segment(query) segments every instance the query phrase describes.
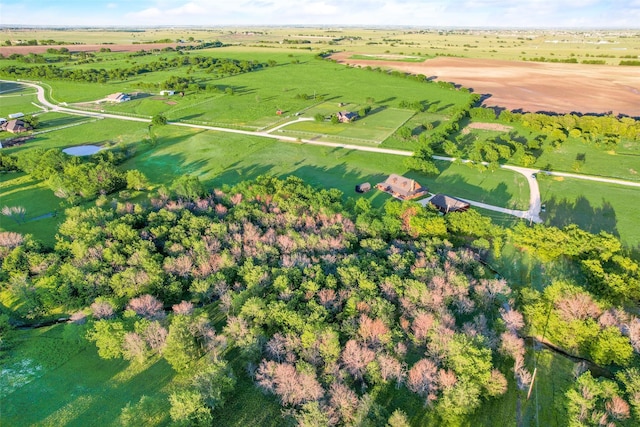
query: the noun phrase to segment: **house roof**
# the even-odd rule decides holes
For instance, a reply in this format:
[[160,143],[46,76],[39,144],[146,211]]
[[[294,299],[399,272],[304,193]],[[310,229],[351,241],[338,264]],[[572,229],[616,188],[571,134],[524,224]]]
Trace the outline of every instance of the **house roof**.
[[436,194],[432,199],[431,197],[430,203],[436,207],[440,211],[445,213],[466,210],[470,207],[470,204],[460,199],[442,194]]
[[342,112],[338,112],[337,115],[340,120],[346,120],[350,121],[358,117],[358,114],[354,112],[344,111],[340,111]]
[[107,96],[106,99],[110,100],[119,101],[124,100],[125,98],[129,99],[131,97],[127,94],[123,93],[115,93]]
[[383,190],[404,197],[410,197],[428,190],[422,186],[416,181],[396,174],[392,174],[382,183],[378,184],[378,187]]
[[12,133],[17,133],[26,131],[32,128],[31,127],[31,126],[24,124],[26,123],[22,120],[15,119],[4,123],[1,125],[2,130],[8,131]]

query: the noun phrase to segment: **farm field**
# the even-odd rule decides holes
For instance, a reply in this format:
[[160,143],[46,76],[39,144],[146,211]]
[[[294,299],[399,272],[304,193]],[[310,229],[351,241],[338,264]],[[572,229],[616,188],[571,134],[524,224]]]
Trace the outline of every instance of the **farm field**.
[[[385,61],[385,67],[410,73],[427,75],[439,80],[458,83],[486,97],[483,102],[485,106],[532,112],[544,112],[567,113],[576,112],[601,114],[610,112],[636,117],[640,116],[640,94],[638,86],[637,71],[634,67],[614,67],[602,65],[533,63],[488,59],[450,58],[440,57],[417,64],[399,61],[395,62]],[[379,61],[353,59],[351,51],[332,55],[336,61],[356,66],[378,66]]]
[[563,227],[572,223],[577,224],[582,228],[593,233],[604,231],[617,236],[627,245],[632,248],[640,248],[640,230],[637,224],[637,219],[640,215],[640,193],[637,188],[604,183],[593,184],[587,181],[561,177],[545,176],[539,173],[539,182],[542,201],[546,206],[546,212],[541,215],[547,224],[559,227]]
[[[156,28],[116,31],[101,29],[80,29],[62,30],[40,29],[1,29],[0,40],[53,40],[67,42],[69,49],[93,51],[105,46],[115,51],[132,51],[154,47],[161,49],[168,44],[144,45],[151,42],[168,38],[172,40],[187,40],[191,37],[207,42],[218,40],[226,44],[256,50],[260,48],[281,51],[296,49],[323,50],[331,48],[361,52],[366,55],[387,56],[456,56],[472,58],[490,58],[510,60],[541,58],[562,60],[574,58],[577,62],[598,60],[610,65],[618,65],[622,57],[639,54],[638,30],[594,30],[588,31],[517,29],[443,29],[355,28],[329,28],[316,26],[295,28],[263,27],[242,28],[230,26],[225,28]],[[1,46],[0,52],[7,56],[14,52],[44,52],[48,46]],[[309,42],[302,44],[285,44],[284,40]]]

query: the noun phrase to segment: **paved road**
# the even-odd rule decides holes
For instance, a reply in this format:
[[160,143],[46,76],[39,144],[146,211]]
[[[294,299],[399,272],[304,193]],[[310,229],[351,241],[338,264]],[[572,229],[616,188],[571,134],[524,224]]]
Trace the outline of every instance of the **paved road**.
[[[529,209],[525,211],[509,209],[474,201],[462,199],[475,206],[511,215],[538,223],[543,222],[540,217],[541,203],[540,191],[535,174],[542,173],[549,175],[630,186],[640,187],[640,182],[636,182],[578,174],[555,172],[509,165],[500,165],[501,168],[511,170],[524,176],[528,183],[530,191]],[[170,125],[263,137],[276,139],[281,141],[361,151],[410,157],[414,153],[409,151],[329,142],[316,140],[304,139],[281,135],[274,135],[270,133],[294,122],[314,120],[310,118],[298,117],[298,119],[277,126],[267,131],[249,131],[218,127],[175,122],[169,122]],[[38,100],[46,107],[54,111],[91,117],[111,118],[125,120],[150,123],[150,119],[125,116],[114,114],[76,110],[49,102],[45,96],[44,88],[34,83],[19,81],[18,83],[36,88]],[[456,158],[440,156],[432,156],[437,160],[453,162]],[[11,81],[1,80],[2,82],[17,83]],[[470,160],[461,160],[466,163]]]

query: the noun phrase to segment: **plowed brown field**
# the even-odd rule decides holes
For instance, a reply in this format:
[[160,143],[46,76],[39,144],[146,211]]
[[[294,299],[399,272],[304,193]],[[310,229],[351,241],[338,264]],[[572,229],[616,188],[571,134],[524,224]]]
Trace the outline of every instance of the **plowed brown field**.
[[531,112],[541,111],[563,113],[577,112],[584,113],[612,113],[640,117],[640,67],[526,62],[482,59],[440,57],[419,63],[393,61],[350,59],[353,53],[343,52],[332,55],[332,59],[346,64],[387,68],[415,74],[422,74],[437,80],[452,82],[471,89],[476,93],[489,96],[484,100],[484,105]]

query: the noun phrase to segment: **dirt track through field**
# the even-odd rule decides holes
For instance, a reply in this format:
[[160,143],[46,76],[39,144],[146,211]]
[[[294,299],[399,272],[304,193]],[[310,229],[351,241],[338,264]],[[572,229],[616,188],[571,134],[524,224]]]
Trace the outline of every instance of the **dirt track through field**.
[[609,112],[640,118],[640,67],[549,63],[441,57],[418,63],[372,60],[350,59],[353,53],[343,52],[332,55],[332,59],[345,64],[385,68],[419,74],[442,81],[452,82],[472,89],[476,93],[488,96],[482,105],[531,112],[542,111],[546,112],[567,113],[574,112],[599,114]]

